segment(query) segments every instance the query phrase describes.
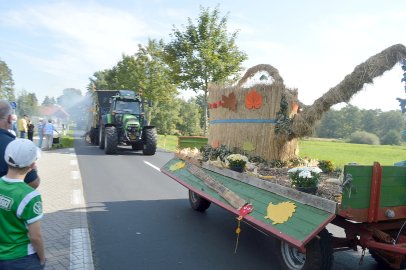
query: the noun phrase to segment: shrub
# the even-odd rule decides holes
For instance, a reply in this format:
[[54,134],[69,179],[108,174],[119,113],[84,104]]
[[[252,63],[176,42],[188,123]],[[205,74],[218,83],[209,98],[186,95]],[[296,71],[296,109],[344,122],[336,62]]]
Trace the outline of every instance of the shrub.
[[292,185],[296,187],[314,187],[318,184],[320,177],[319,173],[321,172],[321,169],[317,167],[297,167],[289,170],[288,173],[292,181]]
[[318,166],[323,172],[328,173],[333,172],[335,169],[335,167],[332,161],[328,160],[320,160],[318,164]]
[[377,135],[363,131],[358,131],[353,133],[352,133],[349,138],[349,142],[351,143],[362,144],[379,145],[380,143],[380,141]]
[[401,145],[401,135],[398,131],[391,129],[393,130],[390,130],[383,136],[381,140],[381,144],[388,145]]

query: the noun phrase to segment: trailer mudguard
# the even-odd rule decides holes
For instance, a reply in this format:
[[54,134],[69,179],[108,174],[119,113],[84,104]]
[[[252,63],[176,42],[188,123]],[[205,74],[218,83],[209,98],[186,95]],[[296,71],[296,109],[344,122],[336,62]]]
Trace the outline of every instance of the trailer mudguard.
[[[311,196],[311,201],[317,201],[319,197],[312,195],[303,193],[290,188],[286,188],[276,184],[271,183],[271,186],[275,187],[275,193],[264,188],[270,186],[264,182],[270,181],[253,177],[225,169],[220,169],[210,166],[204,166],[203,171],[224,186],[248,202],[252,204],[253,208],[252,212],[244,217],[245,220],[260,229],[280,239],[289,243],[303,252],[305,251],[305,245],[323,229],[329,222],[335,218],[336,207],[333,205],[330,210],[317,208],[317,204],[311,205],[298,201],[303,196]],[[225,209],[239,216],[239,211],[233,207],[221,196],[217,192],[210,188],[201,180],[192,174],[186,167],[174,170],[175,165],[185,161],[174,158],[161,168],[162,172],[175,180],[190,190]],[[289,219],[285,222],[277,224],[273,224],[272,220],[266,218],[267,214],[267,208],[270,203],[276,205],[285,202],[290,202],[294,203],[296,207],[295,211]],[[323,200],[320,205],[325,204]]]

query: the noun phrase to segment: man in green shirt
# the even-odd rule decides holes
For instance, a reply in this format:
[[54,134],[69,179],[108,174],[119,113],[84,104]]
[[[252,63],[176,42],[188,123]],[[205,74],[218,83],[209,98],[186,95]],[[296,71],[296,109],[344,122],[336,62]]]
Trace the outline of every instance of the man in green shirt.
[[45,257],[43,241],[40,226],[40,220],[43,216],[42,209],[42,202],[41,197],[37,190],[24,183],[24,176],[35,167],[35,163],[40,155],[40,151],[33,142],[27,139],[16,139],[8,144],[5,151],[4,158],[9,167],[6,175],[0,179],[0,270],[26,270],[31,269],[40,270],[44,269],[45,263]]

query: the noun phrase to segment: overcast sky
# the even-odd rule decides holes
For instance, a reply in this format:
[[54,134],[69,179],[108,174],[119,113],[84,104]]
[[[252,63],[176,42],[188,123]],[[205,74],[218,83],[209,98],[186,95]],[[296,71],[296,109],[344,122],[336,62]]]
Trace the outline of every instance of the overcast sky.
[[[0,0],[0,59],[6,62],[12,71],[17,93],[23,89],[36,94],[41,103],[45,96],[60,97],[64,88],[78,88],[85,92],[90,77],[96,71],[112,68],[121,58],[122,54],[134,54],[138,44],[146,44],[148,38],[169,40],[173,25],[180,29],[189,16],[193,20],[199,16],[199,6],[215,8],[219,1],[165,0],[138,1],[134,0],[123,0],[20,1]],[[300,1],[247,1],[220,1],[219,9],[225,16],[228,12],[228,28],[231,32],[239,29],[237,45],[249,55],[244,67],[248,68],[257,64],[270,64],[278,69],[287,86],[299,88],[299,100],[308,105],[338,83],[359,64],[371,56],[394,44],[406,44],[406,1],[402,0]],[[399,108],[396,97],[406,98],[401,78],[403,74],[399,64],[352,99],[351,104],[367,109],[381,109],[385,111]]]

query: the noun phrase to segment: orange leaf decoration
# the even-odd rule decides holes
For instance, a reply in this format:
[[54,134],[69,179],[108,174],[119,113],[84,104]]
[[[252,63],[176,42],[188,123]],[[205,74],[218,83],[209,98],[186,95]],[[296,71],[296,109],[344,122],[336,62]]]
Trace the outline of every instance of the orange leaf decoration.
[[218,142],[220,141],[216,140],[212,142],[212,147],[216,149],[218,148],[220,143]]
[[292,112],[296,114],[298,113],[299,108],[299,104],[295,103],[293,103],[292,108]]
[[233,92],[229,94],[228,97],[223,95],[222,96],[222,106],[231,110],[232,111],[236,111],[237,107],[237,101],[234,93]]
[[257,109],[261,108],[263,98],[261,94],[259,93],[254,89],[250,91],[249,91],[245,98],[245,107],[248,109]]

